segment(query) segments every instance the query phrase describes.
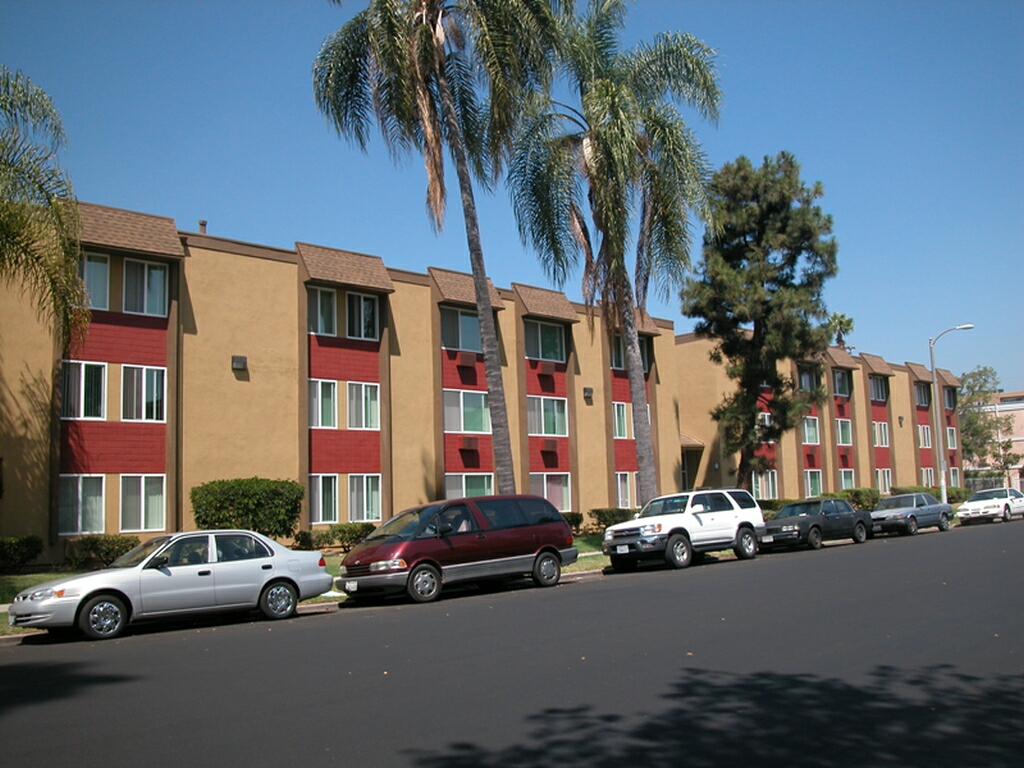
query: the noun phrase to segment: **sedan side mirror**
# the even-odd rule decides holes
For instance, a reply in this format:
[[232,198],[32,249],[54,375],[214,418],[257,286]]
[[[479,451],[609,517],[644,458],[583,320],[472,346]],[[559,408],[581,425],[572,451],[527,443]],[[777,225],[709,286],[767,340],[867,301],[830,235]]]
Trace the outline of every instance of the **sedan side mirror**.
[[161,568],[166,567],[169,561],[168,556],[164,555],[160,555],[152,559],[146,568],[158,569]]

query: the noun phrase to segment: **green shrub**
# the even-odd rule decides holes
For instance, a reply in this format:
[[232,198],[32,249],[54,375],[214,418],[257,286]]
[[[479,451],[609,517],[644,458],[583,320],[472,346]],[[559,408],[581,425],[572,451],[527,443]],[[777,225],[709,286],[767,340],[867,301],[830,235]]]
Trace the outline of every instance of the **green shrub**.
[[619,508],[600,508],[590,510],[590,513],[602,530],[612,525],[632,519],[638,511],[636,510]]
[[373,523],[344,523],[331,526],[330,533],[333,538],[335,543],[345,552],[349,551],[377,528]]
[[947,496],[949,503],[953,504],[965,502],[973,495],[971,489],[964,487],[954,487],[952,486],[947,488]]
[[583,523],[583,514],[578,512],[562,512],[563,516],[575,534],[580,534]]
[[292,548],[296,550],[304,550],[308,551],[314,549],[313,538],[312,532],[308,530],[299,530],[294,534]]
[[758,503],[766,520],[773,518],[778,511],[785,505],[792,502],[792,500],[786,499],[760,499]]
[[300,483],[289,480],[270,480],[256,477],[248,479],[219,480],[208,482],[193,488],[190,494],[196,525],[200,528],[220,529],[233,528],[253,530],[273,538],[292,538],[298,525],[304,489]]
[[898,495],[918,493],[926,493],[938,497],[939,493],[939,489],[934,487],[920,486],[911,486],[892,487],[890,491],[890,495]]
[[846,499],[856,509],[864,511],[871,511],[875,509],[880,501],[881,495],[879,491],[873,488],[861,487],[839,491],[838,497]]
[[39,536],[10,536],[0,537],[0,573],[15,573],[23,566],[43,552],[43,541]]
[[323,550],[336,544],[336,536],[332,530],[329,528],[316,530],[312,532],[311,543],[311,548],[315,550]]
[[112,534],[83,535],[77,542],[78,552],[84,558],[91,556],[99,560],[105,568],[115,560],[141,543],[137,536]]

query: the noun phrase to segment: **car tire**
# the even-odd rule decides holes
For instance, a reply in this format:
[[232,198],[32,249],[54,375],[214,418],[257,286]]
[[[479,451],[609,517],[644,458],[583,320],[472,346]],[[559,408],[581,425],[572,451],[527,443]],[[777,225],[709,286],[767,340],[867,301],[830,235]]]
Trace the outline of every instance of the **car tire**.
[[634,572],[637,569],[638,563],[636,559],[611,556],[610,563],[613,570],[620,573]]
[[668,540],[665,555],[666,562],[674,568],[679,569],[685,568],[689,566],[693,559],[693,549],[690,541],[684,534],[673,534]]
[[734,553],[738,559],[743,560],[753,559],[757,553],[757,541],[754,532],[749,528],[744,527],[738,532],[737,537],[736,544],[733,549]]
[[863,523],[857,522],[854,528],[852,539],[855,544],[863,544],[867,539],[867,530]]
[[945,531],[949,530],[950,526],[950,521],[948,516],[944,513],[940,515],[940,519],[938,525],[938,531]]
[[550,552],[542,552],[536,557],[532,571],[532,578],[535,585],[539,587],[551,587],[557,585],[560,579],[561,565],[559,558]]
[[807,547],[812,550],[819,550],[822,546],[822,535],[820,529],[816,527],[812,527],[808,532],[807,539]]
[[93,640],[103,640],[116,638],[122,634],[128,622],[128,614],[124,602],[115,595],[107,594],[101,594],[90,598],[81,608],[78,619],[78,627],[85,636]]
[[437,569],[430,565],[422,564],[415,567],[410,574],[407,584],[407,593],[414,602],[423,603],[431,602],[437,599],[441,590],[441,576]]
[[298,601],[296,589],[288,582],[279,581],[270,583],[266,586],[260,596],[259,605],[260,610],[266,618],[273,620],[287,619],[295,615]]
[[1005,506],[1003,512],[1002,517],[1002,521],[1007,523],[1011,521],[1012,517],[1011,511],[1009,506]]
[[906,525],[905,530],[906,535],[913,536],[918,533],[918,524],[916,518],[912,516],[913,517],[908,518]]

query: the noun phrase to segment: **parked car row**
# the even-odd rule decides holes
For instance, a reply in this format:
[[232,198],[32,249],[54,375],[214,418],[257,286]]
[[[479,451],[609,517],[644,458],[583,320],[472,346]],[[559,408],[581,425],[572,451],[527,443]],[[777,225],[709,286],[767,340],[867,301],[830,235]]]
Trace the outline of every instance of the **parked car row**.
[[[250,530],[184,531],[158,536],[128,552],[106,569],[33,586],[18,594],[9,609],[9,621],[14,626],[54,629],[76,628],[92,639],[116,638],[133,621],[190,613],[259,608],[270,620],[294,616],[298,601],[323,594],[335,583],[320,552],[295,551]],[[436,601],[445,585],[505,580],[526,575],[540,588],[559,584],[562,567],[578,560],[573,535],[563,516],[544,498],[524,495],[480,497],[440,501],[406,510],[380,526],[344,558],[336,585],[352,600],[368,602],[403,593],[416,602]],[[677,569],[700,561],[706,553],[731,549],[739,559],[752,559],[759,552],[785,547],[820,548],[825,540],[850,538],[859,545],[877,533],[915,534],[923,527],[949,528],[953,510],[927,493],[910,493],[884,498],[873,512],[858,511],[844,499],[813,499],[786,504],[766,525],[758,501],[741,489],[702,489],[654,498],[634,519],[607,527],[601,545],[615,572],[633,571],[641,561],[662,560]],[[962,522],[1024,516],[1024,495],[1012,488],[978,492],[959,509]]]

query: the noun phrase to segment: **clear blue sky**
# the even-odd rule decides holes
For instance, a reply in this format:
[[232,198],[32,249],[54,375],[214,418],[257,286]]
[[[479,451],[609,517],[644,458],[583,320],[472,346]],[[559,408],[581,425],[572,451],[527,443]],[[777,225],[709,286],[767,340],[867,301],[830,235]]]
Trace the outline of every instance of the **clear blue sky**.
[[[725,106],[717,129],[689,117],[715,168],[743,154],[756,161],[785,149],[797,155],[806,181],[824,183],[822,207],[834,216],[841,271],[825,290],[829,309],[855,318],[850,344],[895,363],[928,363],[928,338],[958,323],[975,323],[974,331],[947,334],[936,346],[937,364],[958,374],[984,364],[997,369],[1005,389],[1024,389],[1024,294],[1021,249],[1024,238],[1024,3],[1017,0],[776,2],[640,0],[631,11],[624,39],[628,45],[664,30],[691,32],[717,50]],[[377,137],[365,156],[335,135],[313,104],[310,69],[322,40],[366,3],[354,0],[339,8],[323,0],[155,2],[146,0],[71,2],[6,2],[0,12],[0,62],[25,73],[53,96],[70,141],[62,158],[81,200],[173,217],[181,229],[196,231],[198,219],[208,219],[210,234],[283,248],[300,241],[380,255],[389,266],[424,272],[429,265],[469,271],[464,234],[454,181],[445,232],[435,237],[425,213],[423,167],[415,156],[395,167]],[[496,284],[549,285],[534,256],[519,243],[504,187],[481,196],[481,226],[488,271]],[[674,298],[652,304],[652,313],[674,321],[677,334],[692,329]],[[571,299],[580,299],[578,274],[564,287]]]

